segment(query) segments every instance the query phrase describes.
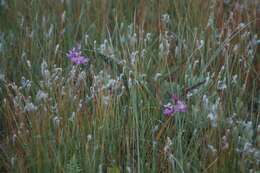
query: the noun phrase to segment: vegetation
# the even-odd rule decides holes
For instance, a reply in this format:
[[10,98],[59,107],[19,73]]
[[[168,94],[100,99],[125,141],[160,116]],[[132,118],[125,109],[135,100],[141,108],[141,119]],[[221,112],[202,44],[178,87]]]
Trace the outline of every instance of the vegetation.
[[260,37],[260,4],[257,0],[111,0],[0,0],[0,154],[0,172],[59,172],[64,173],[103,172],[113,173],[122,172],[209,172],[216,173],[243,172],[258,173],[260,165]]

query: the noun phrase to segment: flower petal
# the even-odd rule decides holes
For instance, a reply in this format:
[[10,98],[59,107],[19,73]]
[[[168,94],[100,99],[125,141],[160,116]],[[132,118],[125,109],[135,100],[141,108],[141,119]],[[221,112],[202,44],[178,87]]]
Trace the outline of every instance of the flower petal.
[[164,105],[164,107],[163,114],[167,116],[172,116],[175,112],[173,105],[170,103],[166,104],[168,105]]
[[177,100],[176,105],[174,107],[176,112],[186,112],[187,111],[187,107],[185,103],[179,100]]

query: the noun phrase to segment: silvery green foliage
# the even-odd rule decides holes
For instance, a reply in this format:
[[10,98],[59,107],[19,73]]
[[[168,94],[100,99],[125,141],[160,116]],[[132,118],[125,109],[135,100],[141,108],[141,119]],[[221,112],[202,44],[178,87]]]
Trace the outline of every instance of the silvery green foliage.
[[51,85],[50,77],[51,77],[50,71],[49,71],[47,62],[44,60],[43,60],[41,64],[41,74],[43,78],[43,82],[46,86],[50,87]]
[[36,96],[36,100],[38,103],[42,102],[47,101],[48,97],[48,93],[45,92],[41,90],[38,90]]
[[[260,136],[260,126],[254,127],[253,122],[251,121],[247,121],[237,120],[236,114],[232,116],[227,119],[227,121],[228,125],[233,129],[228,131],[229,135],[225,136],[229,138],[229,136],[233,135],[233,141],[235,139],[236,152],[241,156],[239,157],[243,157],[244,162],[249,169],[250,165],[254,164],[259,166],[260,164],[260,157],[259,146],[258,148],[259,143],[258,139]],[[222,144],[222,148],[225,147]],[[255,136],[255,132],[256,130],[256,134]],[[227,139],[223,139],[226,140],[227,142]]]
[[103,43],[100,45],[99,52],[103,55],[109,57],[114,57],[115,55],[114,56],[114,51],[112,47],[109,43],[107,39],[105,39]]
[[24,107],[24,111],[27,112],[36,112],[38,108],[36,108],[38,107],[33,104],[35,103],[30,102],[26,102],[25,106]]
[[110,92],[115,93],[119,93],[122,88],[123,84],[122,79],[119,77],[113,78],[112,76],[107,73],[103,71],[101,71],[96,75],[94,75],[92,87],[91,85],[91,91],[92,95],[95,95],[101,92],[107,93]]
[[210,121],[212,127],[215,128],[216,128],[218,124],[217,120],[218,122],[218,115],[220,100],[220,98],[217,98],[215,102],[216,103],[210,103],[206,95],[203,96],[203,100],[204,108],[207,109],[205,110],[209,112],[207,117]]
[[30,90],[30,89],[32,85],[32,81],[31,81],[27,79],[23,76],[22,75],[21,81],[21,85],[20,89],[23,89]]
[[166,13],[162,15],[161,20],[163,22],[166,24],[170,22],[170,15]]
[[0,74],[0,81],[5,81],[5,75],[1,73]]
[[160,39],[159,50],[159,55],[162,57],[167,56],[169,54],[170,50],[170,43],[168,39],[166,39],[168,38],[164,36],[166,35],[161,35]]
[[213,145],[209,144],[208,143],[208,147],[210,151],[211,151],[214,156],[216,155],[217,151],[216,149]]
[[63,72],[62,68],[56,67],[55,63],[52,68],[49,68],[49,67],[46,61],[44,59],[41,64],[41,71],[42,79],[44,80],[40,81],[41,87],[46,87],[51,89],[51,86],[56,85],[58,81],[60,81],[62,78],[62,70]]

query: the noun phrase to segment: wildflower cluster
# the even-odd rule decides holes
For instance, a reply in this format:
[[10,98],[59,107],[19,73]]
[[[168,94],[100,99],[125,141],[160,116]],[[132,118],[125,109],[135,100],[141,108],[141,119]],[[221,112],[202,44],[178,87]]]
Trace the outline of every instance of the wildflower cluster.
[[181,112],[185,112],[187,111],[187,107],[185,103],[179,99],[176,95],[173,95],[171,99],[172,102],[165,105],[164,106],[163,114],[167,116],[172,116],[175,114],[173,113]]
[[72,62],[75,64],[79,65],[80,64],[84,64],[88,62],[89,60],[89,58],[88,58],[83,55],[82,56],[81,50],[81,46],[79,43],[78,45],[70,50],[67,54],[67,56],[71,61]]

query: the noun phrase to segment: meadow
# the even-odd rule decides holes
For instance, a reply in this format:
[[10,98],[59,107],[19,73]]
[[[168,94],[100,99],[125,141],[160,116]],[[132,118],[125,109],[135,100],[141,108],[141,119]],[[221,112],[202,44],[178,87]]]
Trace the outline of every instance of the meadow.
[[254,0],[0,0],[0,172],[29,173],[83,173],[87,172],[112,173],[139,173],[143,172],[152,173],[162,172],[191,173],[260,173],[260,0]]

